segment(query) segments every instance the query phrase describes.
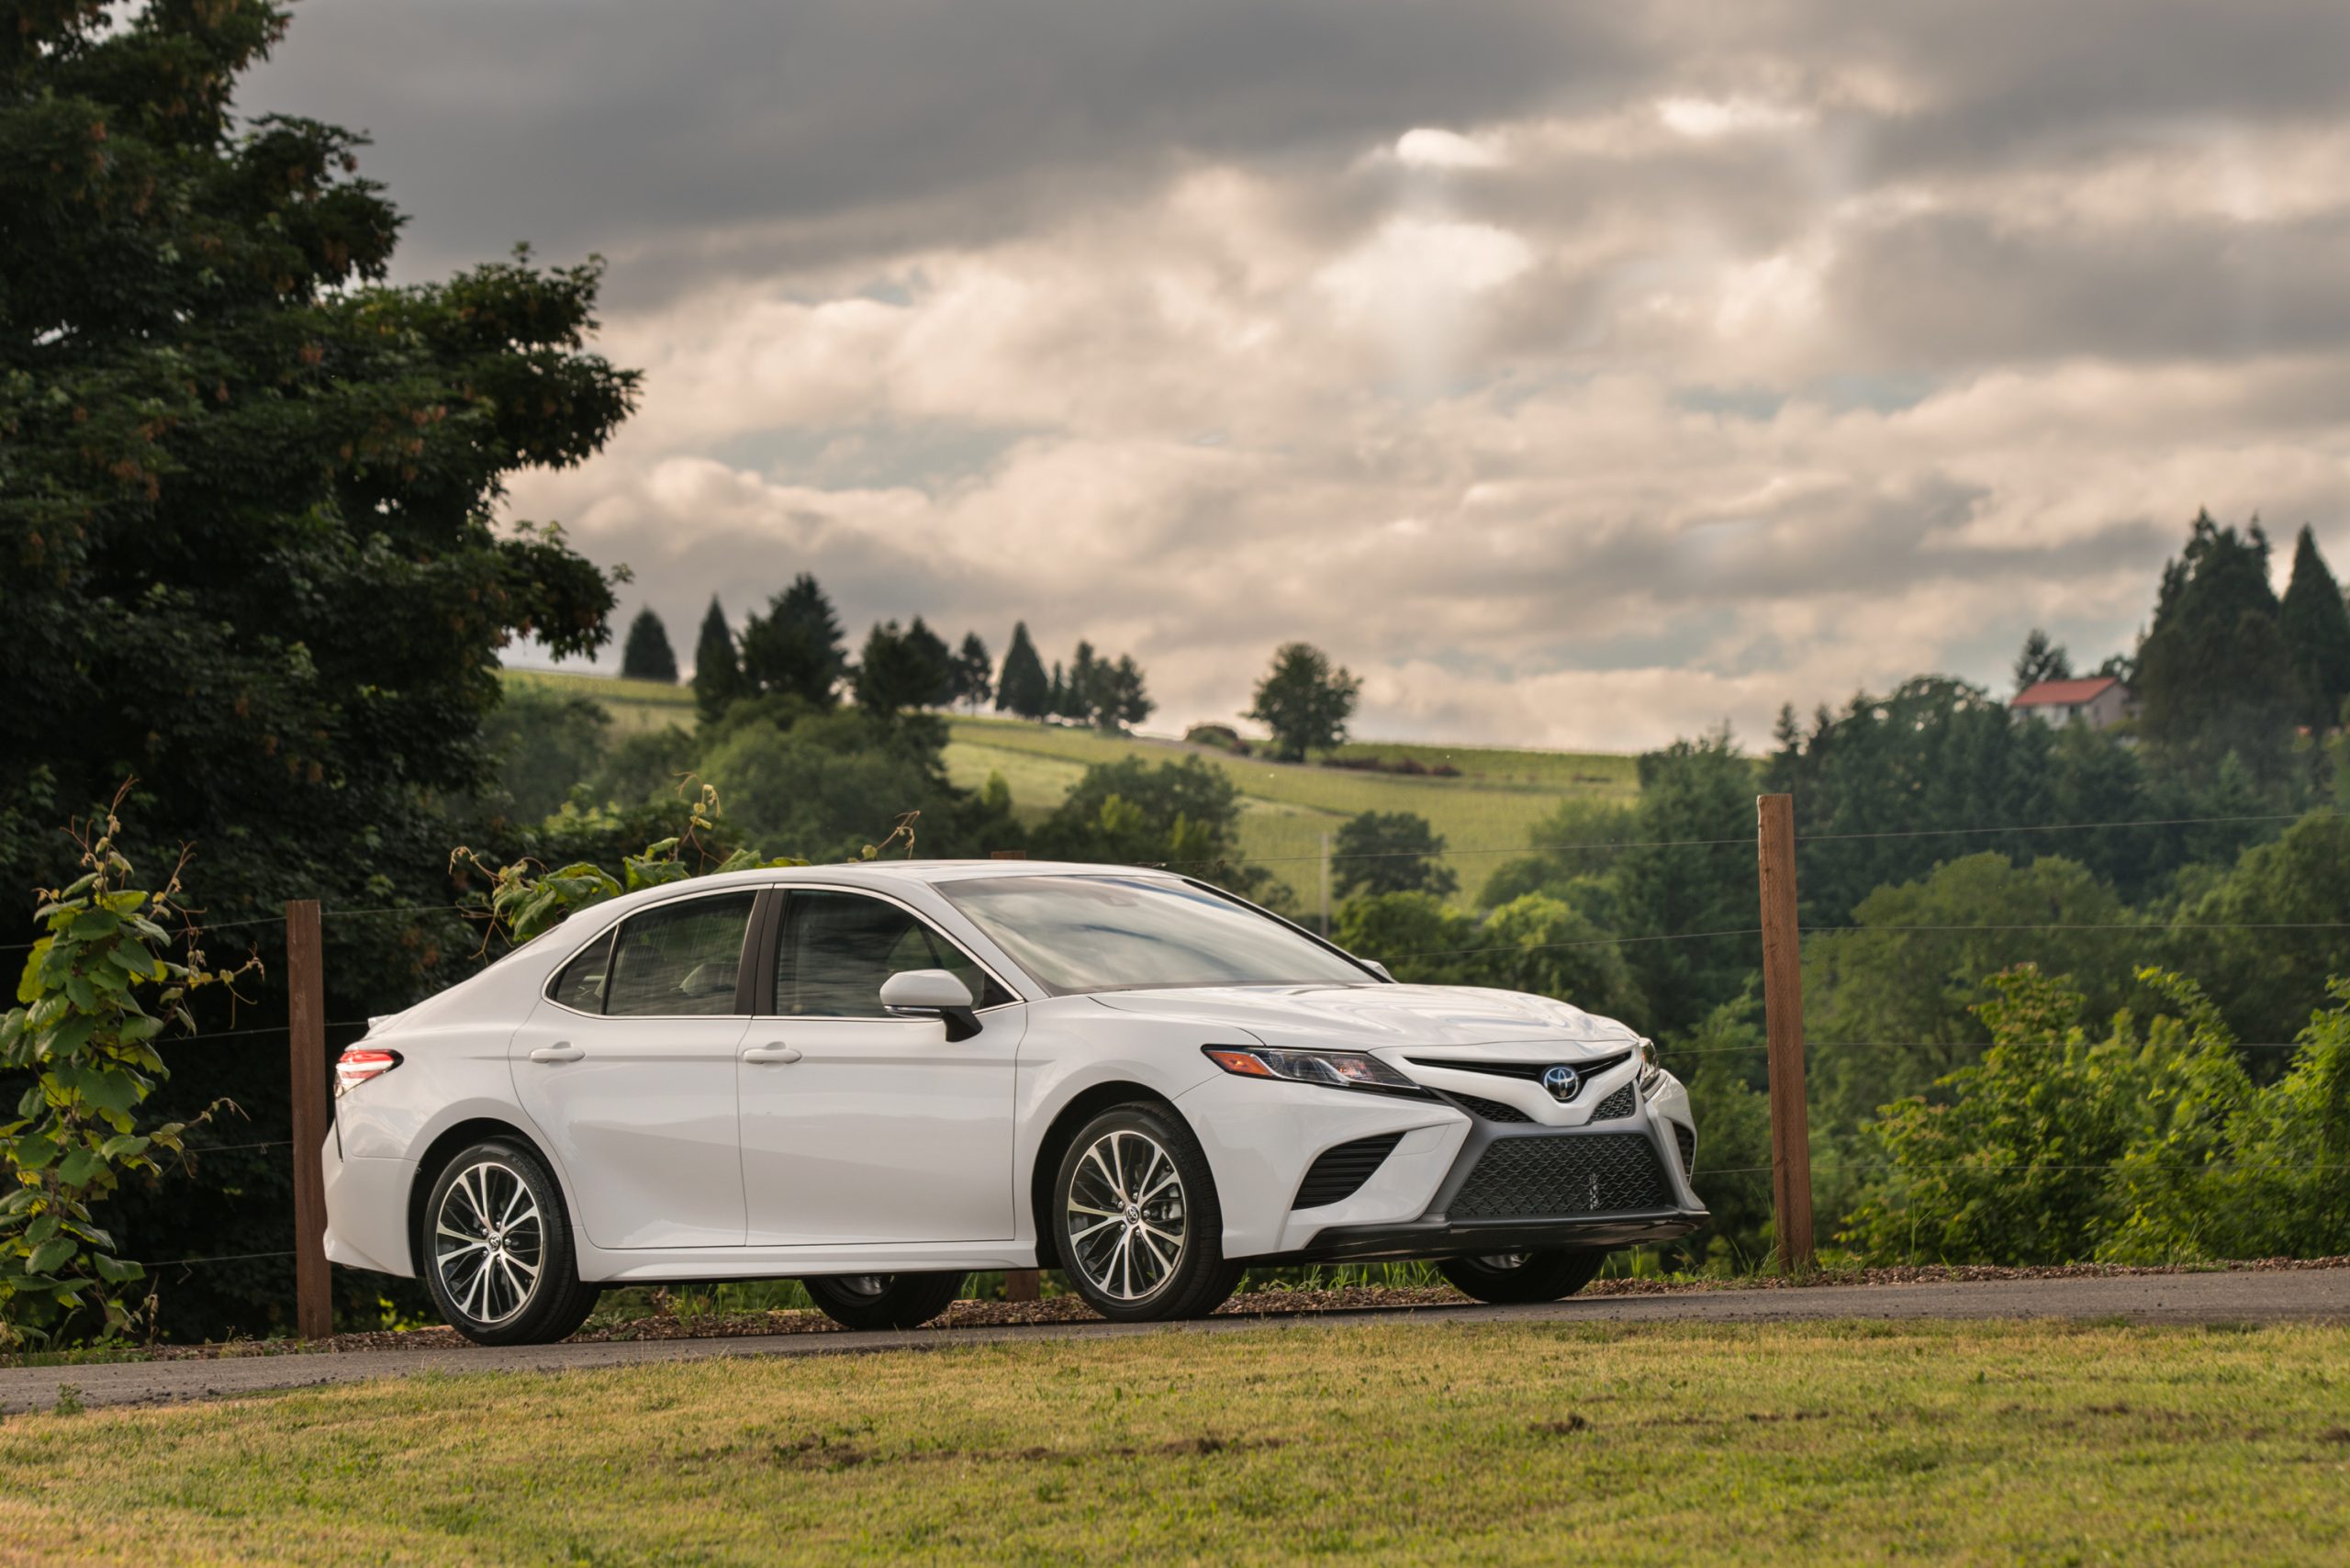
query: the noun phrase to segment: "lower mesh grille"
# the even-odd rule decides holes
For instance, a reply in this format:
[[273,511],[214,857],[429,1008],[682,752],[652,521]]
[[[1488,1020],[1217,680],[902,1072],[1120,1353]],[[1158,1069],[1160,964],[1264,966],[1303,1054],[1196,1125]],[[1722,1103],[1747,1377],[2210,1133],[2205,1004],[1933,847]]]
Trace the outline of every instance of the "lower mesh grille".
[[1449,1096],[1457,1104],[1485,1120],[1498,1123],[1532,1124],[1533,1118],[1525,1113],[1508,1104],[1475,1096],[1455,1093]]
[[1633,1133],[1500,1137],[1488,1148],[1449,1208],[1453,1218],[1535,1216],[1646,1211],[1673,1207],[1654,1145],[1646,1136]]
[[1627,1083],[1609,1095],[1597,1106],[1593,1114],[1593,1121],[1606,1121],[1624,1118],[1633,1115],[1637,1103],[1634,1085]]
[[1400,1141],[1401,1133],[1363,1138],[1335,1146],[1315,1159],[1303,1180],[1292,1204],[1292,1209],[1308,1209],[1339,1202],[1353,1195],[1367,1182]]
[[1692,1129],[1679,1123],[1673,1123],[1673,1126],[1685,1177],[1694,1178],[1694,1161],[1695,1148],[1695,1135]]

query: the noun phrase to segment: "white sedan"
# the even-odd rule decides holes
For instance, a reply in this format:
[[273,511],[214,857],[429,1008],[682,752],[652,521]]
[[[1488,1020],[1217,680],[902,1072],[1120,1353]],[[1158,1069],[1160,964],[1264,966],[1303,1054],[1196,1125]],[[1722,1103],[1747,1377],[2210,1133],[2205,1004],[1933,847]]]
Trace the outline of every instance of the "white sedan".
[[1202,1316],[1227,1298],[1248,1265],[1433,1258],[1453,1283],[1485,1301],[1551,1300],[1594,1278],[1608,1248],[1685,1235],[1707,1216],[1690,1185],[1695,1139],[1686,1092],[1632,1030],[1555,1000],[1493,990],[1395,984],[1382,969],[1209,885],[1164,872],[1082,864],[887,862],[735,873],[645,890],[588,908],[466,981],[374,1026],[339,1062],[333,1126],[323,1150],[330,1260],[424,1281],[449,1323],[481,1343],[551,1342],[576,1329],[605,1286],[796,1276],[825,1311],[851,1327],[912,1327],[943,1311],[969,1271],[1056,1267],[1095,1310],[1117,1320]]

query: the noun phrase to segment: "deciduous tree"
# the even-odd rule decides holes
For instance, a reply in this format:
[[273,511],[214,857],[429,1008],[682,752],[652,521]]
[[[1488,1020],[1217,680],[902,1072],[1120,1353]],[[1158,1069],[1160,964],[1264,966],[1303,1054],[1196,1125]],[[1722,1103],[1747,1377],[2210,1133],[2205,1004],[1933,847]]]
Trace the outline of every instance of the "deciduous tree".
[[1253,705],[1243,716],[1263,723],[1272,732],[1274,755],[1282,760],[1302,761],[1311,750],[1328,750],[1343,743],[1360,692],[1360,681],[1343,667],[1334,667],[1324,652],[1301,641],[1281,645],[1256,689]]

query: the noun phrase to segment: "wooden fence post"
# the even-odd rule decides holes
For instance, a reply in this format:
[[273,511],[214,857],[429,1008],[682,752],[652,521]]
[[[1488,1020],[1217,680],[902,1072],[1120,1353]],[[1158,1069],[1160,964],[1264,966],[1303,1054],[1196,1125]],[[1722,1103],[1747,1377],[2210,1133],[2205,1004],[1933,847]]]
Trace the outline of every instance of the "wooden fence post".
[[325,1016],[320,905],[314,900],[296,900],[286,904],[286,975],[288,989],[297,1334],[304,1339],[324,1339],[332,1334],[330,1271],[323,1243],[326,1223],[321,1160],[328,1113],[325,1053]]
[[1781,1272],[1807,1271],[1815,1264],[1811,1177],[1809,1169],[1793,802],[1791,794],[1758,796],[1758,850],[1774,1211]]
[[[1009,1302],[1031,1302],[1039,1300],[1041,1294],[1040,1271],[1034,1269],[1006,1271],[1004,1283],[1005,1299]],[[1002,860],[1026,859],[1025,851],[1017,850],[998,850],[991,855],[991,858]]]

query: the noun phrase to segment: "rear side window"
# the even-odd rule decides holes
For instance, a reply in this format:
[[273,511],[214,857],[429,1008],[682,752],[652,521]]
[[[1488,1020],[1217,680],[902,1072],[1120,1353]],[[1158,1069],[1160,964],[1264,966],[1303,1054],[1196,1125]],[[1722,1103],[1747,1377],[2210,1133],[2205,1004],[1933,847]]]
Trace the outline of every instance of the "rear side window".
[[667,904],[624,921],[614,936],[603,992],[603,1013],[612,1016],[728,1015],[736,1013],[736,990],[746,932],[756,894],[746,891]]
[[610,935],[607,935],[576,956],[565,966],[548,992],[552,1000],[565,1006],[588,1014],[600,1014],[603,1009],[605,987],[610,966]]

